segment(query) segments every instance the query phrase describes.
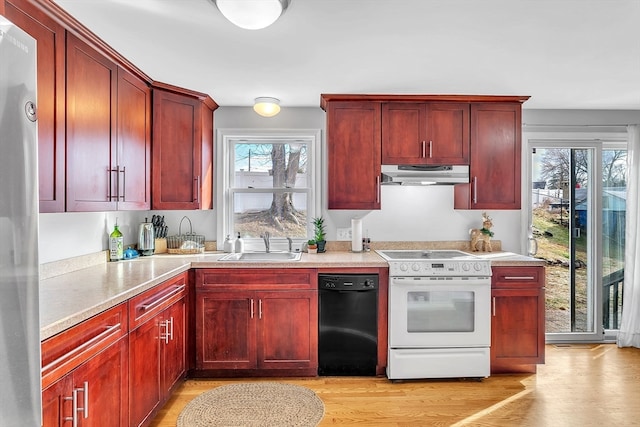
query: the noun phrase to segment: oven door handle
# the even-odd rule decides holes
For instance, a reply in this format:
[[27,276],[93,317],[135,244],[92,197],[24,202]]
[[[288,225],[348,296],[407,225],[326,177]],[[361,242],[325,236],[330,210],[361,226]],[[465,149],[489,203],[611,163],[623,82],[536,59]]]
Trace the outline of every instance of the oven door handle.
[[443,281],[441,277],[439,278],[435,276],[433,277],[391,277],[391,283],[399,286],[442,285],[440,284],[448,286],[453,285],[473,285],[484,284],[479,282],[482,280],[488,284],[490,284],[490,277],[473,277],[478,280],[469,280],[469,278],[453,277],[448,276],[446,280]]

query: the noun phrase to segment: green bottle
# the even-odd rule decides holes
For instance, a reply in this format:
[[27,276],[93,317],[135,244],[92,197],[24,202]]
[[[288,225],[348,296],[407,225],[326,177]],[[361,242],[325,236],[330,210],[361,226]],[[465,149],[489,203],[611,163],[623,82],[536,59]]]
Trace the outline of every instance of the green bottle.
[[116,223],[113,231],[110,235],[109,242],[110,257],[110,261],[116,261],[124,259],[123,248],[123,236],[122,232],[118,229],[117,218]]

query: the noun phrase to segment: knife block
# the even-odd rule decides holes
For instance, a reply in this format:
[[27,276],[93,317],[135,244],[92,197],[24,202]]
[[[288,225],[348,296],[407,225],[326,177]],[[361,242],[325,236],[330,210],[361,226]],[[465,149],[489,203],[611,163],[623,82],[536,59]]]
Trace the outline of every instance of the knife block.
[[167,253],[167,242],[166,238],[156,238],[155,241],[155,247],[154,254],[165,253]]

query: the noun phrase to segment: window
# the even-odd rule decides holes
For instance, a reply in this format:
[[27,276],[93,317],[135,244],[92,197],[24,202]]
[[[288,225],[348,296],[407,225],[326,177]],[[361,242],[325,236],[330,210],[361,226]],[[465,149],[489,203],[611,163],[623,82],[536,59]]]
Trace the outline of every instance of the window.
[[301,242],[306,241],[310,231],[310,220],[314,217],[319,205],[317,199],[320,193],[317,188],[318,160],[319,131],[232,131],[220,130],[218,139],[222,153],[225,180],[217,186],[222,192],[222,204],[218,204],[224,212],[218,229],[225,230],[218,235],[219,243],[227,234],[236,237],[239,232],[248,249],[263,249],[261,236],[268,231],[274,243],[286,244],[288,238]]

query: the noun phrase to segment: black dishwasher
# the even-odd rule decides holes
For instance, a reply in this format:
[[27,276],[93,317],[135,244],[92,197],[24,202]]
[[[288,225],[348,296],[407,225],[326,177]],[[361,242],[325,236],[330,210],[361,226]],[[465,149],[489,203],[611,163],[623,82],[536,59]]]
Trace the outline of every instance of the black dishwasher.
[[337,375],[371,376],[376,374],[377,352],[378,274],[318,274],[319,290],[319,325],[318,348],[319,375]]

